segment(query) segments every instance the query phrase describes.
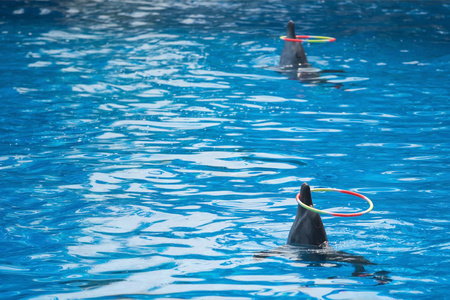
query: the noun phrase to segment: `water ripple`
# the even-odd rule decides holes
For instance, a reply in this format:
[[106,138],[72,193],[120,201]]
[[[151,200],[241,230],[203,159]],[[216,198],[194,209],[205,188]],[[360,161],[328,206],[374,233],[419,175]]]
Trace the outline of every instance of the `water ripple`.
[[[449,250],[448,157],[448,45],[450,31],[446,29],[450,7],[442,2],[376,2],[204,1],[20,1],[0,1],[0,69],[7,75],[0,77],[0,133],[1,221],[0,297],[7,299],[158,298],[222,299],[303,298],[358,299],[441,298],[447,294]],[[296,212],[295,196],[304,180],[312,185],[354,190],[373,199],[374,211],[359,218],[322,217],[329,240],[334,249],[362,256],[375,264],[366,266],[360,277],[354,275],[357,267],[351,263],[297,260],[279,255],[257,261],[253,254],[283,246]],[[314,80],[284,76],[277,67],[283,44],[279,37],[292,17],[299,33],[336,36],[336,43],[304,44]],[[316,206],[342,212],[363,210],[360,199],[325,193],[313,195]]]

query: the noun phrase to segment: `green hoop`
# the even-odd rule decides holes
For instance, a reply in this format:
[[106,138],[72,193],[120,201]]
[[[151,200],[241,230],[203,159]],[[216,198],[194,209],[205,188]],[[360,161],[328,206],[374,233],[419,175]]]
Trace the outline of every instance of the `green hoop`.
[[285,36],[280,36],[280,39],[291,42],[298,42],[303,43],[301,42],[315,43],[334,42],[336,39],[332,37],[320,36],[301,35],[297,35],[296,38],[288,38]]
[[373,204],[371,200],[367,197],[361,194],[354,192],[345,190],[329,188],[318,188],[314,189],[311,189],[311,192],[338,192],[351,195],[356,196],[365,200],[369,203],[369,208],[366,210],[361,212],[355,213],[335,213],[317,209],[311,206],[309,206],[300,201],[300,193],[296,195],[296,200],[300,206],[301,205],[304,208],[308,210],[312,211],[316,213],[332,215],[332,216],[347,217],[353,217],[360,216],[369,212],[373,209]]

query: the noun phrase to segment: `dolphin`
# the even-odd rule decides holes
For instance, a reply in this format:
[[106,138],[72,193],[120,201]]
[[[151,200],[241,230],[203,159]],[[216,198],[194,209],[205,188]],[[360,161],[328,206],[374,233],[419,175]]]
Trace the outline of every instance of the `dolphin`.
[[[293,223],[288,236],[287,244],[308,245],[317,246],[321,248],[328,246],[328,241],[325,229],[321,218],[319,214],[306,209],[299,205],[298,204],[296,217]],[[309,206],[313,206],[311,193],[309,185],[307,183],[303,183],[300,190],[300,201]]]
[[[338,251],[329,246],[326,231],[321,218],[318,213],[308,210],[298,204],[296,216],[289,233],[286,245],[277,248],[268,252],[263,252],[262,257],[267,256],[282,255],[295,260],[348,262],[360,265],[367,265],[372,263],[361,256],[352,255],[342,251]],[[313,206],[310,186],[306,183],[303,183],[300,190],[300,201],[309,206]]]
[[[278,69],[278,71],[287,76],[294,79],[297,79],[304,83],[310,84],[325,83],[330,83],[325,79],[319,77],[325,73],[343,73],[343,70],[321,70],[317,68],[313,68],[311,64],[308,62],[305,50],[301,42],[284,41],[284,46],[280,58]],[[287,25],[286,34],[286,38],[296,39],[296,37],[294,21],[290,20]],[[333,84],[333,87],[340,88],[342,84]]]
[[[298,204],[295,219],[289,232],[286,244],[270,251],[261,251],[254,255],[255,260],[259,260],[274,256],[282,256],[295,261],[309,262],[312,265],[319,266],[323,263],[329,262],[342,263],[350,263],[356,268],[351,276],[364,277],[371,277],[378,281],[379,284],[385,284],[392,281],[388,276],[389,272],[383,271],[379,271],[373,274],[366,273],[364,266],[375,264],[361,256],[347,253],[343,251],[337,251],[329,245],[325,228],[319,214],[304,208]],[[303,183],[300,190],[300,200],[305,204],[309,206],[313,206],[311,190],[307,183]]]
[[[311,64],[308,63],[305,51],[302,45],[302,43],[298,42],[285,41],[283,49],[281,54],[279,66],[283,69],[291,69],[296,70],[299,68],[304,68],[311,67]],[[291,19],[288,23],[286,33],[286,38],[292,39],[296,39],[295,26],[294,22]]]

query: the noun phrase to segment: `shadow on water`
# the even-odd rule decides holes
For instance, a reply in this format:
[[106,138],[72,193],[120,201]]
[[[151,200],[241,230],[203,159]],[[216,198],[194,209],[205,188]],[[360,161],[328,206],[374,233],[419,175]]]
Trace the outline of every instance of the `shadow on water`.
[[[261,261],[264,259],[275,256],[282,257],[295,261],[307,262],[310,267],[340,267],[344,264],[352,264],[355,268],[351,276],[356,277],[360,277],[371,278],[377,281],[377,284],[381,285],[391,283],[393,281],[388,277],[389,271],[378,271],[374,273],[370,273],[366,271],[365,266],[376,265],[363,257],[364,256],[350,254],[346,252],[336,250],[329,246],[323,247],[308,245],[284,245],[272,250],[259,252],[254,255],[254,259],[257,261]],[[331,266],[329,263],[337,263]]]
[[[343,83],[335,82],[337,77],[343,77],[345,71],[341,70],[320,70],[322,69],[311,67],[313,66],[295,68],[289,67],[269,66],[271,67],[265,67],[265,69],[271,70],[279,73],[285,76],[290,80],[296,80],[303,84],[310,85],[327,85],[339,89],[343,86]],[[328,79],[329,76],[333,78],[332,82]]]

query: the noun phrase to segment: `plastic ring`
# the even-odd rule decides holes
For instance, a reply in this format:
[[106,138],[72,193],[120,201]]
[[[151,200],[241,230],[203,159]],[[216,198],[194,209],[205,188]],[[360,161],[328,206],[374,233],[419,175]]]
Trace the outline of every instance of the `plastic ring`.
[[369,203],[369,208],[366,210],[361,212],[355,213],[335,213],[317,209],[311,206],[309,206],[300,201],[300,193],[296,195],[296,200],[300,206],[301,205],[304,208],[311,211],[322,214],[326,214],[334,216],[343,217],[353,217],[360,216],[369,212],[373,209],[373,204],[371,200],[367,197],[361,194],[354,192],[345,190],[329,188],[318,188],[314,189],[311,189],[312,192],[327,192],[331,191],[334,192],[338,192],[351,195],[356,196],[365,200]]
[[287,36],[280,36],[280,39],[285,40],[283,41],[298,42],[320,43],[327,42],[334,42],[336,39],[332,37],[320,36],[299,35],[298,35],[297,34],[296,39],[288,38],[285,37]]

